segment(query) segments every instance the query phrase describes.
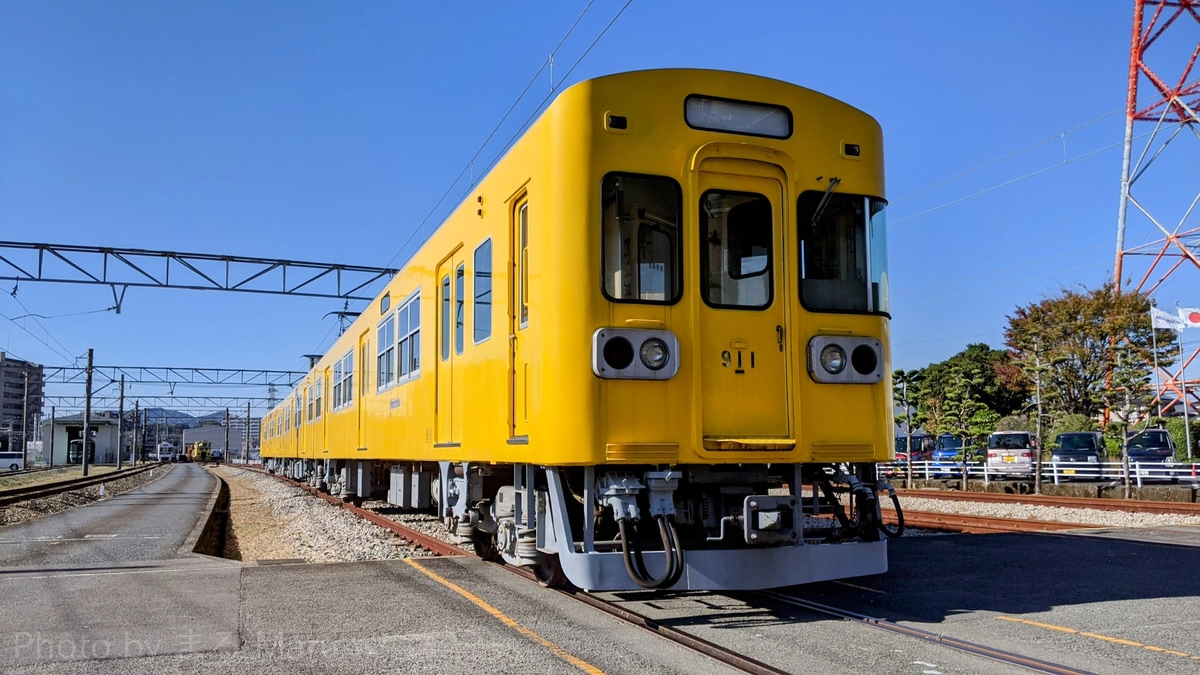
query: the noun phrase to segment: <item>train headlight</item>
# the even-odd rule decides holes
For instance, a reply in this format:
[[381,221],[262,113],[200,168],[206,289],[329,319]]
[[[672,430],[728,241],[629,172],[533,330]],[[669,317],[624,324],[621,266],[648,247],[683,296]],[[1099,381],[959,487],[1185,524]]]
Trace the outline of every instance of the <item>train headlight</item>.
[[642,343],[639,352],[640,359],[643,365],[652,370],[656,371],[660,370],[668,363],[670,352],[665,342],[658,338],[649,338]]
[[885,373],[885,356],[882,342],[876,338],[842,335],[817,335],[808,341],[808,370],[812,379],[820,383],[839,384],[874,384],[883,381]]
[[601,328],[593,334],[592,366],[594,374],[605,379],[665,380],[675,376],[679,366],[679,342],[671,331],[656,329]]
[[833,344],[825,346],[820,353],[820,362],[823,369],[830,374],[836,375],[844,370],[846,362],[846,355],[844,350],[839,345]]

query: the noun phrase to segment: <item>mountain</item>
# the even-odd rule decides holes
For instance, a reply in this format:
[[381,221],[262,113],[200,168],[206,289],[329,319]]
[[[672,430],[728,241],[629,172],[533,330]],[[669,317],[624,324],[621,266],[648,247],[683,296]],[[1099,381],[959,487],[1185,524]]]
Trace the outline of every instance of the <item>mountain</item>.
[[197,425],[197,420],[193,415],[183,412],[169,409],[159,408],[143,408],[142,413],[144,414],[147,425],[163,424],[168,426],[181,425],[187,427],[193,427]]

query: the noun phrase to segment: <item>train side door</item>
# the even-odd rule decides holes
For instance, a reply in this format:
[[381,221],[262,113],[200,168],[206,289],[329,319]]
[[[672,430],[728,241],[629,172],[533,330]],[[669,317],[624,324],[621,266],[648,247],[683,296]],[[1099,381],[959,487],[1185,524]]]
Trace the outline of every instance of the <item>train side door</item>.
[[[781,449],[793,442],[790,414],[788,378],[790,351],[787,347],[789,292],[783,200],[782,172],[764,171],[768,166],[755,162],[739,162],[727,166],[730,173],[700,173],[698,213],[701,287],[698,309],[702,433],[704,445],[710,450],[737,449],[736,439],[781,439]],[[760,178],[734,174],[757,172],[765,174]]]
[[463,354],[465,334],[465,264],[457,252],[438,265],[438,314],[437,417],[437,444],[451,444],[461,442],[464,391],[462,369],[458,362]]
[[510,318],[509,420],[511,438],[518,439],[528,437],[529,410],[529,368],[528,355],[524,353],[525,330],[529,327],[529,270],[529,205],[527,199],[521,198],[514,203],[512,214],[511,258],[509,298]]

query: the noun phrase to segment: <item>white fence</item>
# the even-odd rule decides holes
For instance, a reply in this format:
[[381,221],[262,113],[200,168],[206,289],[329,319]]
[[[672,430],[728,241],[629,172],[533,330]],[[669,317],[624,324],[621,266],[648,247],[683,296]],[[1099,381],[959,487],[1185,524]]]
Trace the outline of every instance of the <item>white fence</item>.
[[[1057,484],[1073,480],[1104,481],[1125,481],[1127,477],[1141,488],[1145,482],[1177,482],[1181,479],[1199,481],[1200,465],[1176,463],[1166,464],[1159,462],[1151,463],[1131,462],[1127,471],[1123,462],[1056,462],[1044,461],[1042,465],[1042,481]],[[1025,480],[1033,480],[1036,465],[1024,472],[1017,467],[1009,467],[1003,471],[980,462],[960,462],[938,461],[913,461],[912,466],[912,477],[919,480],[948,479],[962,479],[965,471],[968,480],[981,480],[985,482],[1013,477]],[[907,470],[906,462],[896,462],[877,464],[878,475],[894,480],[905,478]]]

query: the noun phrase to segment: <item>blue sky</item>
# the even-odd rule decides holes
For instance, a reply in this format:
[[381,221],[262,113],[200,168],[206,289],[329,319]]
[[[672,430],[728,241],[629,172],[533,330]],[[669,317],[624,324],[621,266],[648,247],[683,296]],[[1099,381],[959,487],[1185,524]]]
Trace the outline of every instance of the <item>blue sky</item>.
[[[1071,288],[1094,287],[1112,279],[1132,2],[863,2],[855,3],[596,0],[564,41],[587,2],[73,2],[7,0],[0,4],[0,238],[12,241],[118,246],[384,266],[404,259],[449,209],[435,206],[442,195],[462,196],[467,184],[453,182],[478,152],[475,167],[485,167],[551,92],[594,75],[657,67],[700,67],[751,72],[807,86],[856,105],[881,121],[886,143],[893,300],[893,366],[914,369],[949,357],[974,341],[1001,347],[1003,329],[1013,309]],[[322,351],[336,335],[335,300],[131,288],[121,314],[103,311],[114,303],[106,287],[23,283],[15,299],[2,289],[0,349],[20,358],[61,366],[93,347],[99,364],[304,369],[302,354]],[[1143,184],[1146,197],[1194,197],[1200,181],[1193,148],[1189,160]],[[1200,305],[1193,276],[1161,290],[1159,304]],[[534,85],[490,144],[483,143],[531,79]],[[164,394],[165,388],[135,385],[130,395]],[[1131,228],[1130,242],[1151,238],[1147,227]],[[1176,31],[1194,45],[1194,24]],[[51,387],[51,393],[76,394],[76,388]]]

